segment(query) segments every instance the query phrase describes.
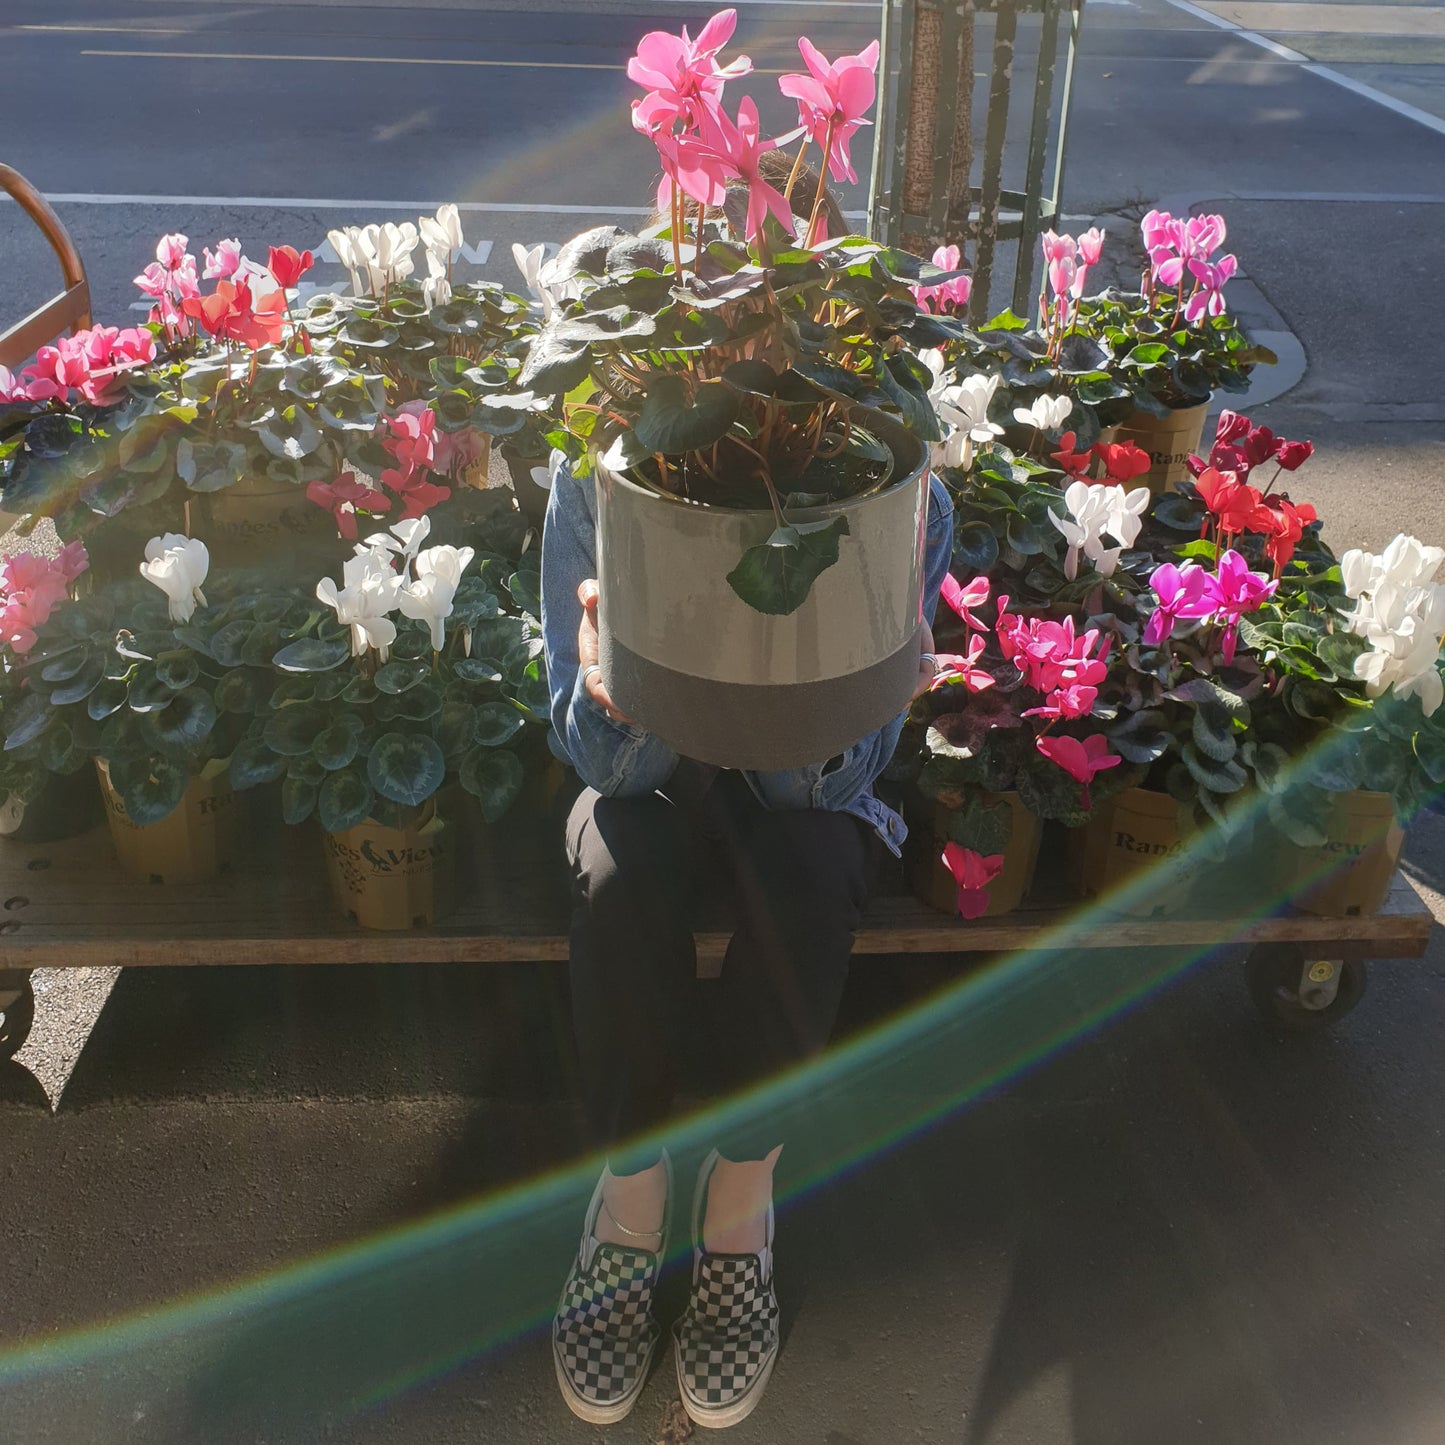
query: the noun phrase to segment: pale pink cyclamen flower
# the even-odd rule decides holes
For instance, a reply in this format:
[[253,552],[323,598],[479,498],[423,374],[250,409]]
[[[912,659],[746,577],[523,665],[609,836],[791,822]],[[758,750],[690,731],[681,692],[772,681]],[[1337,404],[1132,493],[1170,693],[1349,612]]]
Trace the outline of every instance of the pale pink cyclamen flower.
[[0,641],[18,655],[28,652],[37,642],[37,630],[46,622],[56,606],[67,596],[70,586],[89,565],[84,545],[77,541],[67,544],[55,558],[47,558],[28,553],[15,554],[0,563]]
[[1091,267],[1099,263],[1105,236],[1103,231],[1096,227],[1092,227],[1079,236],[1077,242],[1079,260],[1084,267]]
[[941,860],[957,884],[957,910],[962,917],[969,920],[982,916],[986,911],[988,904],[987,888],[1002,872],[1004,865],[1004,855],[983,855],[951,840],[944,847]]
[[798,47],[810,74],[789,73],[779,77],[780,92],[798,102],[800,122],[812,140],[824,149],[828,169],[834,181],[856,183],[858,178],[849,156],[849,144],[858,128],[869,123],[864,117],[876,99],[876,74],[880,50],[876,40],[855,55],[845,55],[830,63],[805,36],[799,38]]
[[1189,269],[1201,285],[1186,301],[1184,314],[1187,321],[1193,323],[1205,314],[1216,317],[1224,314],[1226,310],[1222,289],[1237,270],[1236,256],[1228,254],[1215,264],[1192,259],[1188,263]]
[[7,368],[0,365],[0,403],[26,401],[31,399],[28,387]]
[[242,264],[241,244],[238,238],[220,240],[214,253],[208,248],[202,248],[205,265],[201,274],[204,279],[233,279]]
[[674,135],[659,130],[653,136],[664,173],[657,192],[657,209],[663,213],[669,213],[676,190],[705,206],[721,206],[725,200],[727,183],[735,174],[725,156],[708,144],[692,135]]
[[194,257],[187,254],[188,237],[180,232],[165,235],[158,241],[156,249],[156,260],[168,271],[177,271],[188,262],[194,265]]
[[688,128],[703,128],[718,109],[725,81],[748,74],[753,67],[746,55],[720,67],[715,57],[731,37],[736,25],[736,10],[728,8],[711,17],[694,41],[685,26],[680,36],[656,30],[644,35],[627,67],[628,77],[651,93],[634,104],[634,125],[646,133],[670,129],[677,122]]
[[[962,311],[967,307],[971,296],[972,276],[962,275],[949,281],[932,284],[921,284],[912,288],[912,293],[919,307],[940,314],[946,307]],[[961,250],[956,244],[937,248],[932,257],[933,264],[943,270],[958,270],[962,264]]]

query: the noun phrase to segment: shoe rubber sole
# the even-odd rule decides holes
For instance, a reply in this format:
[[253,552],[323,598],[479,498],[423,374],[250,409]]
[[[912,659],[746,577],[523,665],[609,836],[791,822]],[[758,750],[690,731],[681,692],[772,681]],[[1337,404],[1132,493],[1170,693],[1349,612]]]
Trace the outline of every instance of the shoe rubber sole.
[[561,1361],[553,1350],[554,1371],[563,1399],[574,1415],[590,1424],[605,1425],[617,1423],[630,1414],[640,1398],[652,1365],[651,1354],[643,1365],[637,1385],[629,1395],[620,1400],[605,1405],[589,1401],[579,1395],[571,1383]]
[[690,1397],[684,1381],[680,1356],[674,1348],[675,1369],[679,1393],[684,1409],[694,1424],[702,1428],[715,1429],[727,1428],[747,1418],[757,1406],[764,1392],[777,1358],[776,1350],[765,1363],[756,1379],[743,1396],[727,1405],[711,1407],[697,1404]]

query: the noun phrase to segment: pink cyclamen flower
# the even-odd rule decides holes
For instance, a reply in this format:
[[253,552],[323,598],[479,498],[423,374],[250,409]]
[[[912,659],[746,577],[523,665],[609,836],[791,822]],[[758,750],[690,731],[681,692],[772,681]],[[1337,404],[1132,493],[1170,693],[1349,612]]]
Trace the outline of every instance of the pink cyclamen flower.
[[1077,244],[1080,262],[1087,267],[1091,267],[1099,263],[1105,236],[1098,227],[1092,227],[1078,237]]
[[1061,261],[1075,262],[1077,258],[1077,246],[1072,236],[1060,235],[1050,230],[1041,237],[1041,244],[1045,265],[1050,267],[1055,263]]
[[1215,609],[1211,575],[1196,563],[1188,563],[1182,569],[1169,562],[1157,567],[1150,577],[1150,585],[1158,600],[1157,606],[1151,615],[1143,639],[1146,645],[1156,645],[1171,635],[1176,621],[1183,619],[1196,620],[1210,615]]
[[1224,242],[1227,232],[1225,220],[1222,215],[1212,214],[1191,218],[1184,224],[1185,251],[1191,258],[1206,261]]
[[156,249],[156,258],[166,271],[172,272],[179,269],[189,261],[194,265],[194,258],[187,254],[188,237],[180,232],[165,235],[158,241]]
[[977,693],[995,685],[996,679],[985,670],[977,666],[986,646],[983,636],[975,636],[971,639],[967,654],[939,654],[936,659],[938,669],[929,691],[936,691],[946,685],[962,684],[968,692]]
[[0,403],[19,402],[31,400],[28,388],[4,366],[0,366]]
[[1189,269],[1201,284],[1185,303],[1185,319],[1192,324],[1205,314],[1217,317],[1225,313],[1226,308],[1222,290],[1237,268],[1237,259],[1231,254],[1224,256],[1217,264],[1191,259],[1188,264]]
[[1264,574],[1252,572],[1246,560],[1232,549],[1224,552],[1220,559],[1216,574],[1209,579],[1213,614],[1225,626],[1221,641],[1223,659],[1226,665],[1231,664],[1235,655],[1238,623],[1242,616],[1256,610],[1273,595],[1279,584]]
[[429,406],[414,412],[401,412],[395,416],[383,418],[390,434],[382,439],[382,445],[409,474],[420,467],[430,467],[434,461],[436,428],[436,416]]
[[806,37],[800,37],[798,45],[809,74],[790,73],[779,77],[780,92],[798,101],[800,122],[812,140],[824,148],[828,169],[834,181],[857,182],[858,178],[849,157],[849,145],[856,130],[869,122],[864,118],[876,99],[876,74],[880,50],[876,40],[854,55],[845,55],[830,63]]
[[657,209],[665,215],[670,209],[674,192],[679,191],[705,206],[721,206],[725,200],[727,183],[736,173],[724,155],[712,146],[691,135],[672,135],[662,130],[653,135],[664,174],[657,193]]
[[1118,765],[1123,761],[1120,757],[1109,753],[1107,739],[1100,733],[1081,741],[1067,736],[1041,736],[1035,741],[1039,753],[1063,769],[1083,786],[1083,807],[1090,808],[1089,786],[1097,773]]
[[1042,706],[1024,711],[1021,716],[1030,717],[1037,716],[1060,720],[1072,720],[1087,716],[1092,712],[1098,695],[1097,686],[1079,682],[1071,682],[1050,692]]
[[680,36],[657,30],[644,35],[626,69],[629,78],[649,91],[649,95],[634,104],[634,125],[645,132],[670,129],[677,122],[690,129],[702,126],[718,108],[725,81],[750,73],[753,65],[746,55],[720,67],[716,56],[731,37],[736,25],[736,10],[726,8],[710,18],[694,41],[685,26]]
[[718,116],[718,153],[725,158],[730,170],[748,185],[748,205],[745,226],[745,238],[751,242],[761,233],[767,213],[771,212],[790,237],[793,231],[793,212],[790,204],[779,191],[760,177],[758,166],[760,156],[776,147],[776,140],[760,140],[760,123],[756,105],[751,97],[743,97],[739,105],[736,126],[720,112]]
[[208,248],[203,248],[204,268],[201,274],[204,279],[233,279],[242,262],[241,244],[238,238],[220,240],[214,253]]
[[951,841],[944,846],[941,860],[957,884],[957,908],[960,915],[969,920],[982,916],[988,908],[987,887],[1001,874],[1004,864],[1004,855],[984,855]]
[[[921,308],[941,314],[946,307],[963,311],[971,298],[972,276],[962,275],[951,280],[930,285],[922,284],[911,288],[916,302]],[[934,265],[944,270],[958,270],[962,264],[961,250],[956,244],[937,248],[932,258]]]
[[28,553],[17,554],[0,561],[0,642],[19,655],[35,647],[38,629],[47,621],[54,609],[67,595],[71,584],[89,564],[82,543],[68,544],[54,559]]
[[965,586],[950,574],[944,576],[939,595],[946,605],[972,629],[980,632],[987,631],[986,626],[973,615],[973,609],[983,606],[989,599],[991,584],[986,576],[975,577]]

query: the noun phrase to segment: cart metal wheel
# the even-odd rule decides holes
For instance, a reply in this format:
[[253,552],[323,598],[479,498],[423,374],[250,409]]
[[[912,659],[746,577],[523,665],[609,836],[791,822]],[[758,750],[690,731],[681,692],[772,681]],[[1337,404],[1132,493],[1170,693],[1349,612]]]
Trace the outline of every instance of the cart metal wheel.
[[23,987],[11,1002],[0,1007],[0,1061],[11,1059],[23,1046],[33,1025],[35,1001],[31,983],[27,980]]
[[1250,993],[1265,1022],[1288,1032],[1314,1032],[1330,1026],[1350,1012],[1364,994],[1367,978],[1366,964],[1355,960],[1333,960],[1308,957],[1299,945],[1286,943],[1258,944],[1249,953],[1246,963]]

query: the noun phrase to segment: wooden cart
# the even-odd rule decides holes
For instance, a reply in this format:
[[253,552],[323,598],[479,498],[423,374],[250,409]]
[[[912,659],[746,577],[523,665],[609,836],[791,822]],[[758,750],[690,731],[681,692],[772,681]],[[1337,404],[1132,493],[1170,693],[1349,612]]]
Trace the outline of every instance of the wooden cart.
[[[504,846],[466,861],[466,901],[448,920],[432,929],[392,932],[363,931],[337,912],[325,876],[319,839],[313,828],[285,828],[278,822],[256,834],[233,868],[209,884],[153,885],[120,872],[105,826],[63,843],[0,843],[0,1059],[23,1045],[33,1015],[29,972],[48,967],[543,961],[567,958],[567,904],[557,836],[508,824]],[[855,955],[958,954],[974,961],[1022,950],[1077,952],[1149,947],[1192,955],[1224,946],[1244,949],[1251,993],[1268,1023],[1294,1031],[1325,1027],[1352,1009],[1364,991],[1366,960],[1423,956],[1434,920],[1410,882],[1398,874],[1385,908],[1377,915],[1342,918],[1308,916],[1127,918],[1070,899],[1046,867],[1026,906],[1013,914],[967,922],[931,910],[904,891],[897,870],[888,872],[857,937]],[[700,971],[716,971],[727,943],[728,931],[714,918],[697,933]]]

